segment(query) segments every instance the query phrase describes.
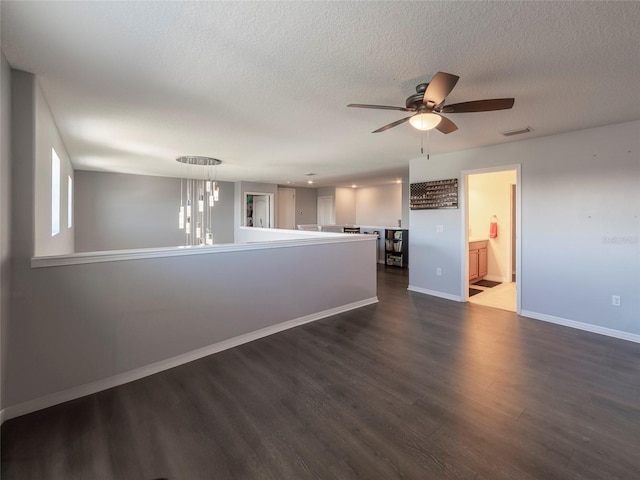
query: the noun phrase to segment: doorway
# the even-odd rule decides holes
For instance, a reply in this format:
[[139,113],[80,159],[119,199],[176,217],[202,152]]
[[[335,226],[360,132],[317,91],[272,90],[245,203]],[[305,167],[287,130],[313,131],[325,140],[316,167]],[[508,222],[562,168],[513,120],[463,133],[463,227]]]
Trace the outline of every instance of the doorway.
[[519,237],[517,233],[520,225],[519,212],[519,189],[520,167],[517,165],[463,172],[465,201],[462,203],[464,224],[464,269],[462,282],[464,300],[472,303],[516,312],[520,312],[520,293],[518,273],[519,259]]
[[274,217],[274,205],[273,198],[275,196],[271,193],[247,192],[245,194],[245,220],[244,225],[248,227],[267,228],[272,228],[272,220]]

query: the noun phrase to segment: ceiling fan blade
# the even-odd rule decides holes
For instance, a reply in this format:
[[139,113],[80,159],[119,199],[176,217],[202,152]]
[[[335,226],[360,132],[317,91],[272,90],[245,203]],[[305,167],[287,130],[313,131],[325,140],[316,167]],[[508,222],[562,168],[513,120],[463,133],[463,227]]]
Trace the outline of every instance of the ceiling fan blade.
[[410,116],[402,119],[391,123],[380,128],[372,132],[373,133],[378,133],[383,132],[389,129],[399,125],[409,120],[413,115]]
[[452,74],[441,72],[437,72],[431,80],[424,94],[423,101],[424,104],[430,104],[434,107],[442,103],[455,86],[459,78],[458,76]]
[[451,133],[457,130],[458,130],[458,128],[456,124],[447,118],[443,116],[439,115],[441,119],[439,123],[435,128],[442,133],[447,134]]
[[392,106],[378,105],[356,104],[348,104],[347,107],[365,108],[374,109],[390,110],[405,111],[414,111],[416,110],[408,108]]
[[513,98],[504,98],[500,99],[491,99],[472,101],[448,105],[443,106],[440,111],[444,113],[456,113],[479,112],[491,111],[509,109],[513,107],[515,99]]

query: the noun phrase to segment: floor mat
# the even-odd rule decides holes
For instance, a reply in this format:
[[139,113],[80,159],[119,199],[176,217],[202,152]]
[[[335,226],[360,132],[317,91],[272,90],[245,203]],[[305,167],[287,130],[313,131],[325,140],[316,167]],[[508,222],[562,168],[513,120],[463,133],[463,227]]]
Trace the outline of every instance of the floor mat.
[[469,297],[473,296],[482,292],[483,292],[483,290],[471,288],[469,288]]
[[501,284],[501,282],[497,282],[488,280],[480,280],[478,281],[473,283],[473,285],[476,285],[484,287],[492,288],[496,286]]

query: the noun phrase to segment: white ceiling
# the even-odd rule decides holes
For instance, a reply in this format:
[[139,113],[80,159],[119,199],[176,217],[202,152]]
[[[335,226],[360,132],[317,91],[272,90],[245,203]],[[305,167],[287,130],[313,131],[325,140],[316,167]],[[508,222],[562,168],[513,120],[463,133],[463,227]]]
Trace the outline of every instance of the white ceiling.
[[[499,97],[516,97],[514,109],[505,111],[448,115],[461,129],[448,135],[430,132],[431,155],[446,152],[632,120],[640,118],[640,2],[165,2],[21,2],[1,1],[2,50],[12,67],[36,73],[76,169],[173,176],[180,176],[180,166],[174,159],[182,155],[214,156],[225,163],[217,169],[219,180],[306,184],[306,172],[315,172],[316,185],[372,185],[407,175],[409,159],[420,155],[421,134],[407,123],[382,133],[374,134],[370,131],[408,115],[404,112],[345,108],[348,103],[402,105],[418,83],[427,82],[439,70],[461,76],[447,103]],[[500,132],[530,125],[535,132],[506,139]]]

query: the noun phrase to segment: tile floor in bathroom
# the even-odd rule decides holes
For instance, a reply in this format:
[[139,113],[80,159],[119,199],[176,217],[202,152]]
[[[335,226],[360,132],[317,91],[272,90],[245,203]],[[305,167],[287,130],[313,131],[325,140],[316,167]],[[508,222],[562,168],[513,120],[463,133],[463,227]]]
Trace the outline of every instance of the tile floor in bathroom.
[[516,312],[516,285],[515,281],[510,283],[503,283],[491,288],[474,285],[470,285],[471,288],[482,290],[482,293],[479,293],[469,298],[469,302],[476,304]]

